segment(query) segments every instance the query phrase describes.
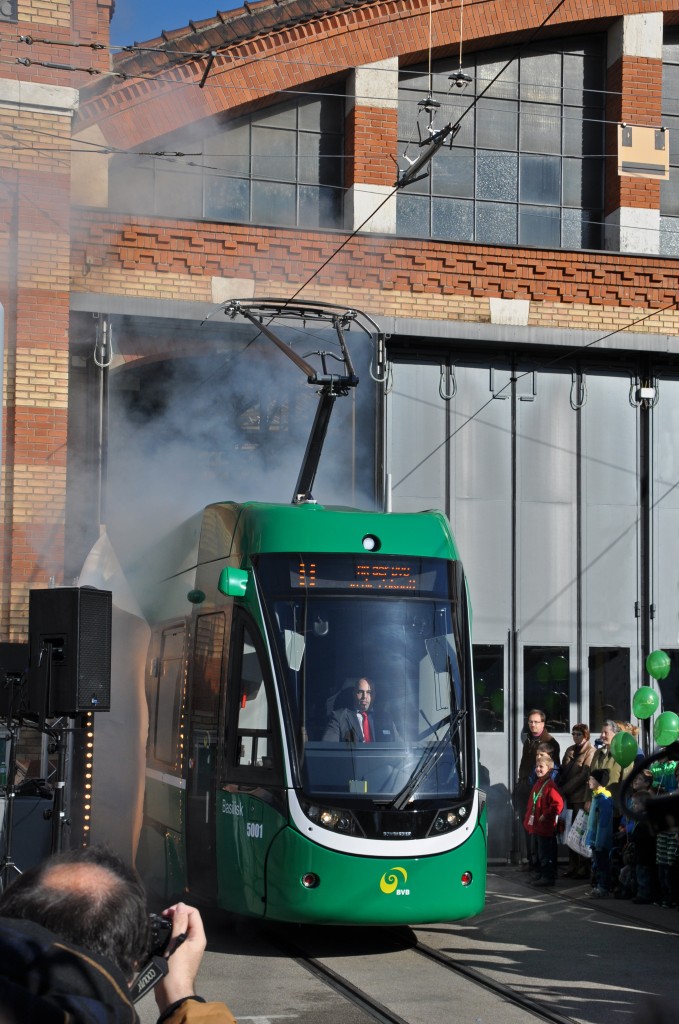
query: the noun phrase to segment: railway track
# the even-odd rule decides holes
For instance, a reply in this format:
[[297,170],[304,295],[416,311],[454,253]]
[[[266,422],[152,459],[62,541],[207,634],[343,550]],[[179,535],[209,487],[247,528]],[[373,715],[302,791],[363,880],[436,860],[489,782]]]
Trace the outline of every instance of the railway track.
[[[654,907],[637,907],[620,900],[588,901],[581,885],[541,891],[507,871],[481,920],[417,929],[368,929],[359,934],[356,929],[301,929],[295,937],[277,930],[272,937],[281,955],[289,957],[359,1011],[359,1018],[387,1024],[420,1024],[421,1020],[440,1021],[442,1006],[454,1007],[459,1020],[480,1022],[501,1021],[545,1021],[557,1024],[629,1020],[640,998],[653,989],[645,985],[649,978],[633,974],[641,950],[651,941],[668,953],[666,972],[672,972],[679,934],[679,913]],[[604,997],[594,994],[605,976],[605,990],[613,993],[614,1013]],[[604,936],[609,948],[588,944],[592,930]],[[427,982],[420,982],[421,1004],[407,992],[425,974]],[[553,973],[543,970],[544,957]],[[607,956],[615,949],[614,966]]]
[[[577,1024],[574,1018],[561,1014],[542,1002],[527,996],[511,986],[497,982],[480,971],[465,964],[416,939],[412,934],[410,940],[404,935],[406,929],[385,929],[382,934],[385,948],[389,944],[392,949],[411,954],[413,959],[421,958],[437,966],[444,974],[451,974],[461,978],[478,989],[497,997],[501,1004],[514,1006],[524,1012],[526,1022],[532,1019],[547,1021],[553,1024]],[[339,971],[328,966],[322,959],[311,954],[303,941],[294,942],[277,934],[274,941],[281,953],[287,954],[306,970],[364,1013],[369,1018],[383,1024],[410,1024],[409,1020],[376,998],[368,991],[353,983]],[[467,992],[470,1003],[474,1002],[473,992]],[[503,1019],[501,1012],[496,1019]]]
[[[490,871],[488,904],[482,914],[470,920],[411,928],[342,928],[278,925],[239,919],[210,908],[204,913],[210,941],[199,980],[199,992],[207,999],[225,1000],[242,1024],[451,1024],[538,1024],[630,1024],[650,992],[669,1002],[676,1001],[676,962],[679,951],[679,912],[655,907],[633,906],[623,900],[591,901],[584,898],[584,886],[565,882],[551,890],[534,888],[512,867]],[[141,1024],[155,1024],[157,1012],[152,995],[139,1005]]]
[[545,1004],[539,1001],[526,996],[510,986],[496,982],[478,970],[456,961],[447,955],[418,941],[414,948],[415,953],[432,961],[442,966],[446,969],[497,995],[504,1001],[522,1009],[535,1018],[551,1022],[555,1024],[574,1024],[574,1019],[557,1012]]

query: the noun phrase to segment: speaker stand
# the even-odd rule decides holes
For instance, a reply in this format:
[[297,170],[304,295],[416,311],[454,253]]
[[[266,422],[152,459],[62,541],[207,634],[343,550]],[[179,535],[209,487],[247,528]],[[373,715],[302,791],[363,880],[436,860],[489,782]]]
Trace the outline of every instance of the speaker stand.
[[4,854],[0,868],[0,891],[4,891],[10,883],[15,875],[20,875],[21,872],[12,859],[12,839],[14,802],[16,793],[15,780],[17,767],[16,762],[16,744],[18,725],[14,718],[14,696],[18,691],[21,684],[21,675],[17,680],[12,680],[15,684],[8,708],[7,725],[9,736],[9,753],[6,757],[7,779],[5,790],[7,803],[3,828],[4,844]]
[[51,854],[61,853],[63,847],[63,827],[70,823],[65,813],[66,759],[66,753],[68,729],[57,726],[45,730],[52,739],[52,753],[56,753],[57,759],[56,779],[54,790],[53,805],[51,811]]

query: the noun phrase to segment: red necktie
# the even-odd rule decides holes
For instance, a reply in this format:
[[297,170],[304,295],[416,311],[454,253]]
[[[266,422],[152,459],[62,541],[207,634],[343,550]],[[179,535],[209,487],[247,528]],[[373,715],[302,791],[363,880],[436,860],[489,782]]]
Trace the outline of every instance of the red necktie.
[[362,725],[363,736],[365,742],[371,742],[371,737],[370,726],[368,718],[367,712],[363,711],[364,712],[360,712],[363,720]]

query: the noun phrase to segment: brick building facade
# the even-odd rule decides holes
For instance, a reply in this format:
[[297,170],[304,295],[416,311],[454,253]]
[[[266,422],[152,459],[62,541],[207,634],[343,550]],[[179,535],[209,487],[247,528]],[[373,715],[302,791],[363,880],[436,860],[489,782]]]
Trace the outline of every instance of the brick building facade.
[[[28,588],[70,581],[97,535],[102,454],[94,437],[101,410],[101,373],[92,356],[103,321],[114,326],[114,374],[145,408],[163,399],[161,383],[146,372],[188,355],[212,357],[239,342],[236,335],[202,328],[227,298],[269,295],[359,307],[376,319],[386,334],[397,387],[373,390],[368,420],[375,495],[393,474],[395,508],[439,503],[452,517],[476,592],[478,661],[501,666],[493,726],[512,759],[534,670],[554,653],[569,658],[570,714],[553,712],[556,733],[576,713],[594,721],[613,702],[623,717],[649,648],[676,646],[676,583],[666,573],[659,537],[674,560],[673,419],[668,409],[676,382],[679,256],[673,127],[679,122],[678,0],[606,0],[539,3],[377,0],[366,2],[262,1],[180,28],[116,55],[89,46],[107,42],[110,2],[74,1],[69,4],[22,4],[0,28],[5,58],[0,115],[12,144],[2,152],[2,304],[6,309],[2,505],[2,637],[24,637]],[[456,406],[457,377],[476,390],[490,373],[489,408],[513,412],[495,428],[512,442],[504,455],[475,436],[464,453],[454,424],[478,424],[485,405]],[[399,188],[395,181],[418,149],[414,120],[427,130],[459,119],[462,127],[451,150],[442,150],[427,181]],[[648,168],[620,174],[620,126],[644,129],[663,162],[669,137],[669,179]],[[550,460],[540,461],[539,438],[520,433],[521,418],[553,384],[565,419],[534,426],[555,441]],[[608,561],[606,508],[621,516],[619,539],[634,533],[631,555]],[[626,580],[612,583],[626,603],[591,626],[608,594],[596,567],[613,581],[624,562]],[[527,496],[533,479],[561,464],[572,457],[553,489]],[[546,533],[531,551],[531,501],[545,510]],[[496,779],[512,775],[488,737],[483,748]],[[471,467],[495,463],[495,481],[482,496]],[[611,388],[632,418],[619,422],[605,410]],[[549,551],[553,562],[528,585],[521,559],[534,566]],[[491,573],[487,564],[488,536],[504,538]],[[420,101],[434,93],[441,102],[429,126]],[[631,448],[616,464],[615,441],[628,429]],[[491,516],[485,540],[473,535],[479,512]],[[465,91],[449,80],[459,63],[470,81]],[[592,465],[609,481],[598,495]],[[614,473],[633,485],[628,503]],[[596,414],[593,399],[600,382],[604,397]]]
[[[64,578],[63,533],[66,507],[69,307],[88,308],[87,296],[110,296],[113,311],[134,299],[156,302],[190,295],[192,301],[211,305],[224,280],[253,291],[304,289],[303,297],[357,305],[381,316],[483,323],[490,319],[488,298],[530,300],[529,325],[572,330],[627,329],[631,315],[654,314],[635,329],[664,338],[674,335],[676,263],[668,258],[639,258],[639,228],[658,227],[661,183],[647,178],[617,175],[614,129],[617,122],[661,125],[662,32],[679,20],[674,3],[596,3],[585,23],[568,2],[546,12],[543,5],[469,4],[462,24],[464,52],[585,31],[608,35],[605,213],[610,234],[603,254],[413,240],[396,236],[394,183],[398,124],[398,69],[458,53],[461,12],[457,3],[340,3],[321,10],[308,3],[260,4],[165,33],[149,47],[112,58],[118,78],[107,77],[110,2],[75,2],[44,5],[19,3],[0,27],[5,57],[1,116],[13,141],[3,157],[3,302],[5,314],[2,632],[13,639],[25,631],[27,587]],[[268,104],[290,90],[306,90],[341,79],[346,99],[343,229],[314,231],[124,215],[108,210],[107,168],[113,151],[140,150],[201,120],[237,116]],[[75,139],[72,180],[69,155],[70,136]],[[349,231],[361,230],[334,256]],[[211,50],[215,61],[201,87]],[[657,241],[643,246],[652,256]]]
[[86,50],[89,66],[102,72],[108,65],[109,0],[44,3],[14,0],[0,21],[3,61],[0,88],[0,117],[4,142],[0,159],[2,241],[0,283],[0,297],[4,310],[4,342],[2,480],[0,628],[4,640],[22,640],[27,626],[28,588],[62,576],[66,487],[70,268],[70,142],[82,75],[65,69],[73,63],[73,43],[102,44],[105,48]]

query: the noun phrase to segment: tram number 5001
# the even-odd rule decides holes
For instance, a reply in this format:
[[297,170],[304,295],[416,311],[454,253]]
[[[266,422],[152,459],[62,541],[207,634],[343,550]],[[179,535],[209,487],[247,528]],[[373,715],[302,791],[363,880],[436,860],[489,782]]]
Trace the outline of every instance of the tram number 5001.
[[263,823],[246,822],[246,833],[247,837],[257,839],[263,839]]

